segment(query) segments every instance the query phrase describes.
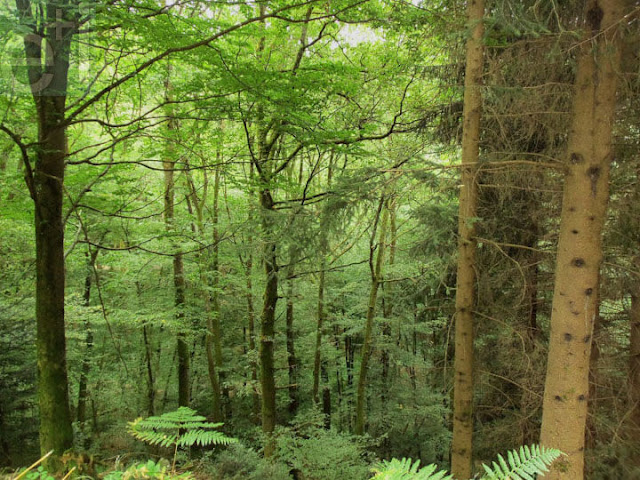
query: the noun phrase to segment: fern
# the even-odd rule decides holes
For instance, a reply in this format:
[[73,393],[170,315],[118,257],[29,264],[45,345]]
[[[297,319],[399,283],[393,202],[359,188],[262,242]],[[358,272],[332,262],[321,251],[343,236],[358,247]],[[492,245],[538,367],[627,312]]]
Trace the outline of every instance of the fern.
[[168,412],[160,416],[153,416],[145,419],[139,418],[129,424],[129,432],[133,437],[150,445],[165,447],[172,447],[174,451],[173,465],[175,466],[178,447],[220,445],[226,445],[237,442],[236,438],[228,437],[215,429],[221,427],[222,423],[208,423],[205,417],[199,415],[193,410],[187,407],[180,407],[176,411]]
[[[558,450],[533,445],[532,447],[524,446],[517,450],[509,451],[506,460],[502,455],[498,455],[498,462],[492,462],[492,466],[482,465],[485,471],[482,480],[534,480],[536,475],[543,476],[553,462],[563,454]],[[419,470],[419,460],[414,463],[411,459],[401,459],[403,460],[394,459],[380,463],[373,470],[375,474],[374,478],[380,480],[453,480],[452,476],[441,470],[437,472],[437,468],[433,463]]]
[[530,447],[524,445],[518,450],[508,451],[507,460],[502,456],[498,454],[498,462],[492,462],[492,467],[482,464],[485,471],[483,479],[490,480],[501,480],[505,479],[516,480],[534,480],[536,475],[544,475],[548,470],[548,466],[563,454],[559,450],[542,447],[534,445]]
[[388,461],[384,461],[372,470],[375,474],[374,478],[381,480],[453,480],[453,476],[447,475],[445,471],[436,471],[437,467],[434,463],[419,470],[420,459],[413,463],[411,459],[404,458],[401,460],[395,459]]

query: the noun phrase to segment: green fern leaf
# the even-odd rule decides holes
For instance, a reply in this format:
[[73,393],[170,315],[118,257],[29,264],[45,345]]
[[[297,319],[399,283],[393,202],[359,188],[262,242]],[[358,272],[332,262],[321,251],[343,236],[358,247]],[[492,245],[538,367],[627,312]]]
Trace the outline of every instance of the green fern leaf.
[[559,450],[542,447],[534,445],[530,447],[524,446],[519,449],[508,452],[506,461],[503,456],[498,455],[498,463],[492,461],[492,466],[483,465],[486,474],[482,479],[489,480],[534,480],[534,475],[542,475],[548,471],[548,466],[563,454]]
[[198,415],[194,410],[186,407],[181,407],[175,411],[166,413],[160,416],[152,416],[145,419],[139,418],[129,423],[129,432],[137,439],[151,445],[159,445],[163,447],[187,447],[195,445],[205,446],[214,445],[226,445],[238,441],[214,429],[221,427],[223,423],[211,423],[206,421],[206,417]]
[[410,459],[404,458],[400,460],[394,459],[388,461],[384,461],[376,466],[373,470],[375,474],[374,478],[380,480],[453,480],[451,476],[444,471],[436,471],[436,465],[432,464],[419,469],[420,461],[418,460],[414,462]]

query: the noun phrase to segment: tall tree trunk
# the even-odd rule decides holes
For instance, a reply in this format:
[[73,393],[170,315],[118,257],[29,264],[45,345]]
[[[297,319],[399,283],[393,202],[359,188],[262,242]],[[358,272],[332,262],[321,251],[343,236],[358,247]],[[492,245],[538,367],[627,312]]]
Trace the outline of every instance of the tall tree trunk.
[[143,339],[145,350],[145,356],[147,380],[147,412],[149,416],[155,415],[155,399],[156,395],[155,382],[153,368],[151,345],[149,326],[145,323],[143,326]]
[[[82,361],[81,372],[78,390],[78,397],[76,415],[77,422],[83,427],[86,420],[86,407],[88,394],[87,390],[88,378],[90,372],[92,352],[94,339],[92,327],[88,317],[84,324],[85,332],[85,354]],[[87,262],[87,268],[83,296],[83,306],[89,307],[91,299],[92,278],[95,271],[95,264],[99,249],[95,248],[92,252],[86,252]]]
[[[366,419],[365,410],[368,368],[373,346],[373,326],[376,310],[377,296],[382,274],[382,266],[384,255],[388,220],[389,214],[388,210],[384,208],[384,198],[382,198],[379,205],[370,243],[370,249],[369,262],[371,277],[371,281],[367,311],[362,352],[362,356],[358,380],[356,402],[356,417],[354,431],[355,435],[363,435],[365,431],[365,423]],[[376,246],[375,242],[376,228],[382,213],[382,217],[379,240]],[[374,253],[377,248],[377,256],[374,266]]]
[[479,151],[479,143],[482,100],[481,90],[483,70],[483,34],[484,0],[470,0],[467,5],[468,24],[472,31],[472,35],[467,42],[464,100],[464,112],[462,146],[462,182],[459,201],[457,282],[456,287],[454,380],[453,423],[453,436],[451,448],[451,469],[454,477],[462,479],[472,478],[473,402],[473,312],[475,301],[476,244],[474,223],[477,216],[478,193],[476,177]]
[[295,415],[299,404],[298,397],[297,372],[297,361],[295,353],[294,318],[294,276],[296,257],[295,247],[290,247],[292,250],[289,257],[289,265],[287,279],[287,293],[286,316],[286,335],[287,357],[289,383],[288,388],[289,399],[288,410],[291,415]]
[[[176,309],[176,320],[178,325],[177,346],[178,368],[178,406],[190,406],[190,360],[189,347],[186,341],[184,308],[185,304],[185,286],[183,256],[179,248],[173,255],[174,304]],[[175,164],[173,147],[170,138],[163,163],[165,187],[164,198],[164,215],[167,232],[171,235],[175,232],[174,212],[175,190],[174,170]],[[177,134],[178,126],[172,112],[169,112],[168,132],[169,136]],[[171,66],[169,65],[165,84],[167,100],[171,100]]]
[[[250,352],[255,352],[256,348],[255,337],[255,315],[253,299],[252,271],[253,267],[253,255],[250,251],[245,264],[246,286],[246,292],[245,297],[247,305],[248,329],[248,344]],[[258,419],[260,415],[260,398],[256,391],[258,383],[258,366],[256,360],[252,360],[250,365],[252,385],[252,409],[255,419]],[[251,234],[248,238],[248,244],[253,245]]]
[[266,280],[263,306],[261,318],[261,330],[259,350],[260,366],[262,430],[267,437],[264,449],[265,458],[274,454],[275,446],[271,437],[275,429],[276,421],[276,393],[274,355],[275,331],[275,314],[278,297],[278,279],[277,246],[273,236],[274,227],[272,218],[274,201],[268,188],[264,188],[260,193],[260,202],[262,209],[262,222],[264,239],[263,256],[265,276]]
[[[328,217],[326,212],[323,211],[320,224],[320,257],[321,255],[318,289],[317,317],[316,336],[314,355],[312,398],[315,404],[319,404],[319,392],[321,369],[322,357],[321,353],[323,330],[326,317],[324,296],[325,292],[327,257],[329,251],[328,226]],[[333,173],[333,166],[334,156],[332,152],[329,162],[327,181],[327,191],[331,188]]]
[[[220,166],[217,165],[214,176],[214,192],[212,221],[213,225],[213,238],[211,276],[211,291],[205,293],[208,310],[207,315],[207,323],[206,350],[209,380],[211,384],[213,398],[212,413],[214,422],[221,422],[224,417],[223,412],[224,395],[223,390],[224,375],[221,370],[223,361],[220,318],[219,287],[219,243],[220,239],[218,222],[219,220]],[[216,159],[220,162],[220,154]]]
[[318,289],[317,323],[316,328],[316,335],[314,353],[313,384],[312,391],[312,397],[315,404],[319,404],[319,392],[321,369],[321,360],[322,334],[324,326],[325,316],[324,302],[325,280],[326,260],[324,252],[320,252],[323,256],[321,260],[319,276]]
[[555,462],[545,479],[565,479],[578,480],[583,478],[584,464],[585,429],[589,388],[589,360],[597,304],[599,270],[602,257],[601,237],[609,194],[609,171],[612,154],[611,140],[616,98],[616,78],[619,65],[618,26],[623,14],[620,0],[588,0],[585,12],[585,24],[586,38],[580,43],[579,49],[571,129],[569,134],[566,170],[557,254],[555,280],[541,431],[541,445],[561,449],[567,455]]
[[[222,394],[214,349],[215,330],[213,317],[219,315],[219,305],[217,293],[219,271],[217,246],[219,241],[218,222],[219,170],[217,169],[214,176],[213,235],[214,246],[208,250],[212,258],[211,267],[200,252],[197,256],[202,263],[200,269],[200,281],[203,288],[202,293],[206,321],[205,348],[207,363],[208,376],[211,387],[212,399],[211,412],[212,420],[217,423],[224,421],[222,402]],[[187,196],[188,201],[189,213],[192,214],[195,207],[196,222],[192,224],[192,231],[196,232],[204,239],[205,233],[203,209],[207,202],[208,180],[207,172],[205,169],[202,198],[198,198],[197,190],[191,176],[187,175],[191,201]],[[213,278],[207,275],[212,272]]]
[[[219,251],[220,234],[219,233],[219,204],[221,173],[221,167],[218,163],[215,170],[214,183],[213,213],[212,211],[213,235],[212,260],[211,273],[212,277],[211,292],[211,302],[212,314],[208,316],[209,322],[209,334],[207,337],[207,350],[209,370],[209,375],[213,387],[214,383],[213,377],[217,371],[218,378],[217,387],[214,391],[214,404],[214,409],[221,408],[215,406],[216,400],[219,405],[221,401],[224,412],[224,417],[230,418],[231,414],[229,399],[228,390],[225,386],[225,374],[223,368],[222,333],[220,318],[220,309],[219,294],[220,284]],[[215,363],[214,372],[210,361],[210,350],[213,345],[214,359]],[[220,151],[217,156],[217,162],[220,163],[221,159]]]
[[[383,385],[381,395],[383,406],[383,416],[386,411],[386,403],[388,399],[389,386],[390,358],[389,348],[391,341],[391,319],[393,311],[393,283],[387,283],[383,285],[382,310],[384,321],[382,328],[383,340],[384,346],[381,352],[382,372]],[[397,199],[395,195],[388,200],[390,228],[389,258],[388,263],[389,267],[393,266],[395,262],[397,227],[396,221]]]
[[69,403],[64,312],[65,269],[64,264],[63,186],[67,144],[65,112],[71,41],[76,28],[77,3],[73,0],[63,4],[48,1],[39,12],[47,16],[38,20],[46,25],[45,38],[40,37],[36,18],[34,19],[30,0],[16,0],[16,6],[21,20],[31,31],[23,37],[28,68],[27,73],[37,114],[38,144],[35,166],[26,157],[24,166],[27,185],[35,206],[36,266],[36,337],[38,380],[38,397],[40,420],[40,448],[43,455],[52,450],[56,453],[46,463],[52,470],[59,467],[59,456],[74,444]]

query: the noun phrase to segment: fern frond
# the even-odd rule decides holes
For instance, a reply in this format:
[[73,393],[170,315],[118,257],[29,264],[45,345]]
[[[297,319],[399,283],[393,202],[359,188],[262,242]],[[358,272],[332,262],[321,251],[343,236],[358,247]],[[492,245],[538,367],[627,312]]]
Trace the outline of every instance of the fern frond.
[[508,452],[506,461],[502,455],[498,455],[498,462],[492,462],[492,467],[482,464],[486,474],[482,478],[485,480],[502,480],[506,479],[515,480],[534,480],[536,475],[542,475],[549,471],[548,467],[563,454],[559,450],[533,445],[532,447],[524,446],[519,449]]
[[137,439],[151,445],[158,445],[164,447],[186,447],[196,445],[204,446],[213,445],[227,445],[238,440],[226,436],[222,433],[213,429],[221,427],[223,423],[212,423],[206,422],[206,417],[198,415],[194,410],[181,406],[178,410],[166,413],[160,416],[152,416],[145,419],[141,418],[129,423],[129,432]]
[[436,471],[437,467],[434,463],[419,470],[420,460],[414,462],[410,459],[404,458],[400,460],[395,458],[389,461],[384,461],[377,465],[373,470],[375,479],[382,480],[452,480],[453,478],[444,471]]

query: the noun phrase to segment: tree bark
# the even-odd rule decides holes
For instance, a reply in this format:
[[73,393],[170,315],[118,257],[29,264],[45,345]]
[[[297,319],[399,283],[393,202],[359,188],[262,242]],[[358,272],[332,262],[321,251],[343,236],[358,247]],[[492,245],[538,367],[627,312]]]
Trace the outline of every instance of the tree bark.
[[[87,387],[91,364],[91,355],[94,340],[92,327],[90,322],[87,318],[84,325],[85,329],[85,342],[86,350],[82,362],[80,379],[78,389],[78,398],[76,414],[76,418],[79,424],[83,427],[86,420],[86,406],[88,394]],[[86,253],[87,259],[87,269],[83,297],[83,306],[89,307],[91,298],[92,278],[95,271],[95,262],[100,250],[96,248],[92,251]]]
[[[287,279],[287,293],[286,316],[286,335],[287,357],[289,383],[288,388],[289,399],[288,410],[291,415],[295,415],[299,404],[298,397],[297,374],[297,361],[295,353],[294,318],[294,275],[295,263],[297,260],[295,251],[291,251],[289,259],[289,265]],[[292,246],[291,250],[296,250]]]
[[61,4],[47,1],[40,13],[47,16],[38,20],[47,26],[42,40],[30,0],[15,0],[20,19],[32,31],[24,36],[25,57],[28,65],[27,73],[37,115],[38,148],[34,167],[27,158],[24,165],[26,182],[35,206],[36,266],[36,315],[37,333],[36,337],[38,380],[38,397],[40,420],[40,448],[43,455],[53,449],[54,455],[45,462],[47,467],[54,470],[60,467],[59,456],[74,444],[69,403],[64,312],[65,278],[64,253],[63,194],[64,174],[67,143],[65,113],[71,41],[76,29],[77,1]]
[[479,143],[482,100],[481,88],[482,82],[484,50],[482,40],[483,34],[484,0],[470,0],[467,5],[468,24],[472,30],[472,34],[467,43],[464,100],[464,112],[462,146],[462,181],[459,202],[458,237],[458,254],[455,325],[453,436],[451,448],[451,470],[454,477],[463,479],[472,478],[473,402],[473,312],[475,301],[476,244],[474,223],[477,215],[478,192],[476,177],[479,152]]
[[[213,346],[215,369],[218,377],[217,388],[214,394],[214,401],[214,409],[219,408],[224,411],[224,417],[229,418],[231,415],[228,390],[225,386],[225,376],[223,368],[222,333],[220,317],[220,313],[219,291],[220,287],[219,248],[220,237],[219,230],[219,205],[221,168],[219,164],[215,170],[214,181],[213,216],[212,214],[213,232],[212,261],[211,271],[212,277],[211,299],[212,315],[209,315],[209,320],[208,351]],[[209,373],[210,377],[216,373],[211,370],[211,364],[209,361]],[[220,152],[217,156],[218,163],[222,162]],[[216,401],[222,406],[219,407],[215,406]],[[215,384],[212,378],[212,386]]]
[[[367,311],[361,361],[358,380],[356,402],[356,417],[354,431],[355,435],[363,435],[365,431],[365,414],[366,392],[368,368],[373,346],[373,332],[378,290],[382,274],[382,265],[384,256],[387,228],[389,214],[388,209],[384,209],[384,198],[382,198],[378,209],[370,244],[370,254],[369,261],[371,277],[371,281]],[[383,208],[379,240],[376,247],[374,240],[376,232],[376,227],[380,219],[380,215]],[[375,267],[373,261],[374,257],[374,253],[377,248]]]
[[262,220],[264,239],[263,253],[264,257],[265,287],[264,300],[261,318],[261,332],[259,349],[260,367],[261,398],[262,430],[267,437],[264,449],[265,458],[273,455],[275,448],[272,437],[276,423],[276,393],[274,355],[275,331],[275,314],[278,297],[278,280],[277,247],[273,235],[273,218],[272,220],[274,202],[269,189],[265,188],[260,193],[260,202],[262,209]]
[[601,237],[609,194],[609,171],[612,154],[611,140],[616,98],[616,78],[619,65],[618,26],[622,18],[622,6],[620,0],[588,0],[585,12],[585,37],[579,46],[577,73],[575,84],[573,111],[569,138],[556,266],[547,369],[543,405],[541,445],[561,449],[567,455],[555,462],[545,479],[582,479],[584,470],[585,430],[589,389],[589,360],[597,303],[599,270],[602,257]]
[[316,334],[314,354],[313,382],[312,393],[312,397],[315,404],[319,404],[319,392],[321,369],[321,358],[322,336],[325,318],[324,301],[325,279],[326,260],[324,256],[324,252],[320,252],[323,256],[321,260],[319,276],[318,289],[317,323],[316,328]]
[[[181,251],[178,249],[173,255],[174,304],[176,309],[176,320],[178,325],[177,344],[178,370],[178,406],[190,406],[190,353],[186,338],[184,322],[185,288],[183,256]],[[164,214],[166,229],[170,235],[175,232],[174,211],[175,184],[174,175],[175,161],[173,157],[175,153],[170,142],[167,149],[166,157],[163,161],[165,187],[164,198]],[[177,133],[178,125],[170,110],[169,114],[168,130],[171,135]],[[169,65],[165,84],[167,101],[171,99],[171,83],[170,79],[171,69]]]
[[[381,394],[381,398],[383,406],[383,416],[386,411],[386,403],[388,399],[389,389],[390,358],[389,347],[391,340],[391,319],[393,311],[393,283],[383,284],[382,311],[384,319],[382,329],[384,347],[381,352],[382,372],[382,377],[383,385]],[[390,229],[389,259],[388,262],[389,267],[393,266],[395,262],[396,243],[397,231],[396,217],[397,205],[397,199],[394,195],[388,201]]]

